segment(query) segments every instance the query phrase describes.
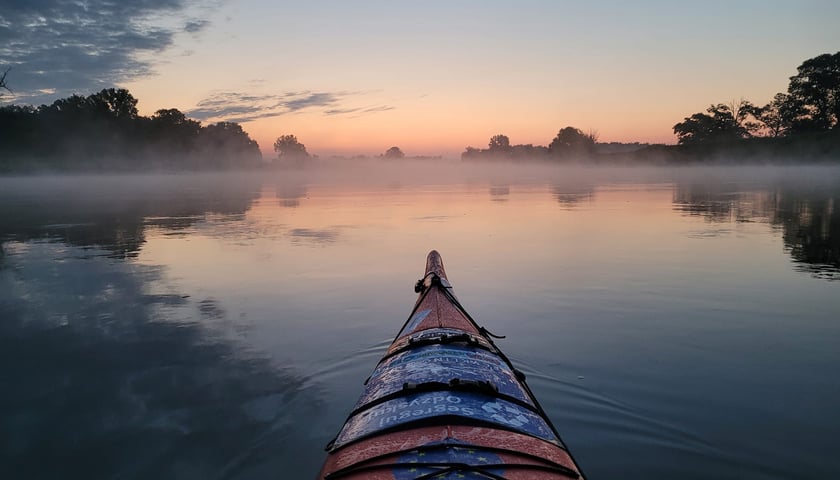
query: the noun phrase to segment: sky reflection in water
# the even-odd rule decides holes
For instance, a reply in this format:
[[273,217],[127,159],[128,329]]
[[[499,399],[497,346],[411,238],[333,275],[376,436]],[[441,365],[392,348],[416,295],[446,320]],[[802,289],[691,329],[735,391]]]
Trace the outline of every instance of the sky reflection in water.
[[835,412],[840,396],[833,372],[838,364],[837,273],[840,266],[840,215],[835,208],[840,174],[836,169],[563,170],[447,167],[447,175],[417,164],[409,174],[395,169],[390,175],[350,168],[334,172],[295,171],[276,176],[165,175],[161,176],[0,179],[0,318],[0,377],[3,385],[0,472],[3,477],[260,478],[271,476],[313,477],[321,463],[323,444],[334,435],[361,390],[360,385],[413,305],[412,282],[421,274],[426,251],[439,248],[461,300],[482,324],[509,337],[500,345],[531,377],[531,385],[584,468],[592,477],[647,477],[665,472],[679,478],[820,477],[840,468],[829,447],[840,424]]

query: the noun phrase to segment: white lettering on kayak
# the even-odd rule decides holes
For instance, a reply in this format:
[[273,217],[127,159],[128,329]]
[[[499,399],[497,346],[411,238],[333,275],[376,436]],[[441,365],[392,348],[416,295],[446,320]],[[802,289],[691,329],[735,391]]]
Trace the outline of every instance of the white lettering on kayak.
[[451,414],[469,416],[474,416],[476,412],[474,408],[460,405],[463,400],[456,395],[434,395],[415,399],[409,402],[402,402],[390,405],[385,405],[370,412],[369,416],[373,418],[380,417],[378,421],[378,427],[382,428],[396,422],[400,422],[412,418],[417,418],[442,414]]

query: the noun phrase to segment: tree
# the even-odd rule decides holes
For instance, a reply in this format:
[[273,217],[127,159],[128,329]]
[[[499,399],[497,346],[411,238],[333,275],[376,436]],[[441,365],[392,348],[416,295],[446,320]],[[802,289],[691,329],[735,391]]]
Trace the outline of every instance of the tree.
[[705,113],[697,113],[685,118],[683,122],[674,125],[673,129],[678,138],[678,143],[683,145],[713,142],[724,142],[737,140],[750,137],[754,131],[761,126],[750,119],[758,115],[759,110],[748,101],[742,99],[739,103],[710,105]]
[[467,146],[464,152],[462,152],[461,157],[462,160],[468,160],[477,159],[482,155],[482,150],[471,146]]
[[393,146],[388,149],[384,154],[384,158],[391,159],[400,159],[405,157],[405,155],[399,147]]
[[298,160],[310,157],[304,145],[298,141],[295,135],[282,135],[275,140],[274,147],[274,151],[278,153],[278,158],[282,160]]
[[746,137],[752,136],[761,126],[757,119],[758,115],[760,114],[761,108],[754,105],[749,101],[742,98],[738,102],[732,101],[727,105],[732,113],[738,126],[743,129],[743,135]]
[[38,108],[40,128],[39,136],[49,142],[36,147],[40,154],[47,156],[54,155],[60,152],[78,159],[80,163],[87,162],[103,162],[105,157],[110,162],[127,157],[118,151],[127,146],[126,137],[137,130],[130,128],[131,120],[125,125],[116,121],[109,108],[94,98],[74,94],[65,98],[58,99],[48,106],[44,105]]
[[6,89],[9,92],[11,92],[6,82],[7,75],[10,70],[9,66],[1,75],[0,73],[0,90]]
[[790,78],[788,94],[798,113],[793,122],[792,129],[797,132],[826,130],[836,127],[840,118],[840,52],[833,54],[825,54],[806,60],[797,68],[798,74]]
[[238,123],[230,122],[218,122],[201,129],[197,142],[199,146],[199,151],[203,153],[206,166],[222,167],[239,166],[256,166],[261,163],[262,157],[257,142],[251,139]]
[[511,158],[517,160],[527,160],[538,159],[544,157],[548,154],[548,148],[543,146],[536,146],[532,144],[519,144],[511,146]]
[[172,109],[161,109],[156,111],[149,120],[150,130],[149,129],[150,137],[164,148],[174,153],[181,153],[189,151],[193,149],[196,141],[202,130],[200,122],[188,118],[179,109]]
[[799,114],[799,110],[791,101],[789,96],[784,93],[777,93],[771,102],[764,106],[758,109],[756,117],[763,127],[764,135],[775,138],[788,134],[796,118]]
[[510,150],[510,141],[508,137],[502,134],[498,134],[491,137],[489,143],[489,150],[495,152],[502,152]]
[[187,118],[185,114],[177,109],[173,108],[171,109],[159,109],[152,115],[151,119],[163,126],[170,127],[175,127],[191,123],[198,124],[198,122]]
[[30,153],[37,148],[42,148],[45,144],[49,146],[49,142],[40,142],[38,137],[39,123],[36,109],[28,105],[7,105],[0,107],[0,141],[3,153],[0,157],[0,170],[4,170],[13,165],[16,160],[14,159],[15,153]]
[[585,155],[590,154],[594,151],[597,135],[594,131],[587,134],[574,127],[568,126],[559,131],[548,147],[551,154],[557,156]]
[[138,115],[137,105],[138,101],[128,90],[109,88],[87,97],[88,102],[94,110],[100,111],[106,113],[115,118],[124,119],[136,119]]
[[89,104],[86,97],[81,96],[77,94],[74,94],[68,97],[55,100],[50,106],[42,105],[39,109],[40,112],[46,114],[59,114],[67,116],[79,116],[89,111]]
[[0,157],[0,170],[23,166],[23,162],[32,157],[42,164],[61,168],[104,169],[134,169],[146,166],[156,167],[199,168],[262,167],[262,156],[257,143],[236,123],[222,122],[204,127],[198,122],[188,118],[177,109],[160,109],[149,118],[137,114],[137,101],[127,90],[111,88],[88,96],[74,95],[56,100],[51,104],[38,107],[12,105],[0,107],[0,144],[8,155]]

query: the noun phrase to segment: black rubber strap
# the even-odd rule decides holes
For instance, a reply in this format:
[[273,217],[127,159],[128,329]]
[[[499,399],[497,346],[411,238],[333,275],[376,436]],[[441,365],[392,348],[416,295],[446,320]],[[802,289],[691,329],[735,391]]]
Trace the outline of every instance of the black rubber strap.
[[441,345],[464,342],[471,347],[475,348],[479,348],[497,355],[500,353],[497,348],[493,348],[487,345],[482,344],[477,337],[466,332],[462,333],[451,334],[444,332],[439,335],[417,338],[409,337],[405,344],[397,349],[384,355],[377,364],[377,367],[389,358],[405,351],[420,347],[437,344]]

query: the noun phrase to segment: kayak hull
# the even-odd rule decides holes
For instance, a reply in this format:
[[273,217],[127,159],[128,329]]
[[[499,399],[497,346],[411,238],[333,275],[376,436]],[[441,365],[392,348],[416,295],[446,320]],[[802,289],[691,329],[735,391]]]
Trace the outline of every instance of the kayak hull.
[[523,375],[496,346],[491,335],[471,318],[452,291],[440,255],[434,250],[427,257],[426,273],[414,288],[420,295],[408,319],[365,384],[365,389],[335,439],[327,446],[328,456],[319,475],[321,479],[389,479],[499,478],[519,480],[583,477],[579,468],[526,383]]

